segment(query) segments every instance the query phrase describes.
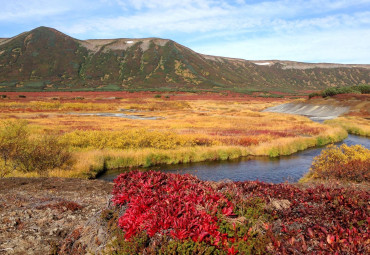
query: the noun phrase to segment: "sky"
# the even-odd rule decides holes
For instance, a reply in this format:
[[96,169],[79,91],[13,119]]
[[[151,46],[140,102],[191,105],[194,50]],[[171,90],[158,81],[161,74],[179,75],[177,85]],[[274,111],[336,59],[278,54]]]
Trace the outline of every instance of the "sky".
[[52,27],[77,39],[139,38],[156,37],[173,40],[199,53],[252,60],[269,60],[273,59],[298,61],[315,63],[320,62],[358,64],[370,64],[370,0],[272,0],[268,1],[244,0],[183,0],[179,1],[159,0],[0,0],[0,37],[8,38],[40,26]]

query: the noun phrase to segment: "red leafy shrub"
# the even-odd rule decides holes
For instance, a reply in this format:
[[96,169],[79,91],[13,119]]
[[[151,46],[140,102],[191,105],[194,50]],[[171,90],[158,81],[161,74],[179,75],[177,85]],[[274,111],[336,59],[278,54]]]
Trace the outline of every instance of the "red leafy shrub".
[[215,216],[219,213],[228,216],[233,214],[233,205],[225,196],[209,187],[195,177],[188,175],[166,174],[159,172],[150,171],[146,172],[138,172],[135,171],[122,174],[115,180],[115,184],[113,192],[113,202],[117,205],[127,205],[127,209],[124,215],[119,218],[119,225],[125,232],[125,238],[128,239],[138,233],[145,230],[151,238],[156,234],[167,234],[174,238],[181,240],[191,238],[193,241],[206,242],[212,245],[222,238],[217,225],[218,218]]
[[331,188],[322,186],[317,186],[310,188],[302,189],[289,184],[270,184],[259,182],[236,182],[238,183],[224,184],[218,188],[226,190],[233,190],[234,194],[233,202],[237,205],[246,197],[258,197],[270,205],[272,201],[288,201],[289,208],[280,208],[272,206],[265,208],[276,220],[269,226],[273,229],[274,235],[270,237],[272,241],[270,246],[271,252],[281,254],[358,254],[369,254],[370,250],[368,227],[370,222],[369,207],[368,202],[370,198],[368,191],[358,191],[352,188]]
[[118,220],[119,227],[124,231],[124,237],[130,242],[144,234],[151,240],[143,242],[143,247],[136,247],[137,253],[158,254],[192,254],[197,253],[214,254],[369,254],[370,250],[368,227],[370,222],[369,205],[370,196],[368,190],[357,190],[353,188],[335,188],[322,185],[302,188],[289,184],[270,184],[256,181],[220,183],[204,182],[190,175],[167,174],[159,172],[135,172],[122,173],[115,181],[113,203],[125,208],[124,214]]
[[340,164],[336,167],[335,171],[332,172],[331,176],[337,179],[345,179],[354,181],[359,182],[366,181],[370,181],[370,159],[364,160],[365,161],[360,160],[356,159],[358,160],[353,160],[348,162],[344,164]]

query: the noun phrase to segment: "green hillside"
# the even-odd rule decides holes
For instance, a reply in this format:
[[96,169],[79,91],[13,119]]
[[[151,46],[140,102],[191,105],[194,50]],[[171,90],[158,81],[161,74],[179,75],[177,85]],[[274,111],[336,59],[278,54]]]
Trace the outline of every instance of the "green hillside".
[[199,54],[173,41],[155,38],[141,39],[125,39],[91,40],[81,41],[68,36],[51,28],[40,27],[9,39],[0,39],[0,91],[93,90],[229,90],[238,91],[269,90],[294,91],[323,89],[327,87],[357,85],[361,83],[370,83],[370,65],[363,65],[313,64],[284,61],[264,61],[268,64],[262,62],[209,56]]

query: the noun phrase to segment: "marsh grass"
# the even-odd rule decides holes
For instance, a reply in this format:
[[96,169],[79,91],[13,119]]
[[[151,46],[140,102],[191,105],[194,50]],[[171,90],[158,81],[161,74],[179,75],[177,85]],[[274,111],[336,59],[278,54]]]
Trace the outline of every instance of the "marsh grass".
[[0,102],[0,110],[5,110],[34,111],[100,111],[117,110],[117,103],[111,104],[103,103],[81,102],[73,102],[51,101],[53,102],[45,101],[39,101],[21,102],[17,102],[11,101],[13,102]]
[[325,124],[332,125],[336,125],[340,126],[346,130],[347,130],[347,132],[351,134],[363,136],[370,137],[370,120],[364,118],[358,117],[341,117],[334,119],[325,121]]
[[249,151],[251,155],[262,156],[276,157],[284,155],[288,155],[313,147],[326,145],[326,144],[338,142],[346,138],[348,135],[346,131],[339,127],[334,127],[318,135],[310,137],[297,137],[279,138],[272,141],[265,142],[260,144],[256,146],[251,147]]
[[49,176],[62,177],[94,178],[99,174],[111,169],[134,167],[148,167],[161,164],[174,164],[195,162],[199,162],[209,160],[222,160],[233,159],[248,155],[246,148],[242,147],[228,146],[205,147],[197,146],[195,147],[185,147],[173,150],[155,149],[145,148],[147,149],[133,150],[92,150],[76,152],[74,154],[75,164],[72,170],[64,170],[56,169],[49,172]]
[[[42,102],[15,102],[14,111],[8,112],[11,102],[3,102],[0,106],[0,116],[3,121],[16,118],[26,120],[30,123],[28,127],[34,137],[41,136],[47,133],[58,134],[58,141],[68,146],[68,150],[72,155],[74,165],[69,169],[55,168],[48,173],[52,176],[94,178],[100,173],[110,169],[125,167],[148,167],[160,164],[172,164],[205,161],[234,159],[243,156],[254,155],[276,157],[282,155],[288,155],[310,147],[319,146],[339,141],[348,135],[341,127],[325,125],[313,122],[306,117],[283,114],[260,112],[265,108],[282,102],[244,101],[194,100],[176,100],[172,101],[161,98],[135,98],[118,100],[115,104],[101,103],[73,103],[60,101]],[[154,115],[151,111],[158,111],[154,114],[164,118],[157,120],[149,120],[127,119],[112,117],[82,116],[64,114],[64,110],[79,109],[90,111],[114,108],[140,110],[141,115],[148,116]],[[46,108],[50,110],[47,114],[43,113]]]

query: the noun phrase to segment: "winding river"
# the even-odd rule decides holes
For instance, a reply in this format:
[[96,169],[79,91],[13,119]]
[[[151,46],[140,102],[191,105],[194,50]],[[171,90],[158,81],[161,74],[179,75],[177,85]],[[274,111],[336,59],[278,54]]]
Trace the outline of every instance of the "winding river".
[[[274,183],[289,182],[297,182],[304,174],[308,172],[314,157],[318,155],[324,147],[305,150],[289,156],[282,156],[277,158],[259,157],[246,157],[233,160],[221,161],[203,162],[183,164],[173,165],[162,165],[149,168],[151,169],[171,173],[178,173],[183,174],[187,173],[192,174],[203,180],[208,180],[217,181],[227,179],[235,181],[257,180]],[[369,138],[350,135],[337,145],[344,144],[351,145],[360,144],[369,149],[370,149],[370,140]],[[99,178],[108,181],[112,181],[119,174],[126,170],[124,169],[110,170]]]
[[[224,179],[235,181],[258,180],[266,182],[276,183],[289,182],[297,182],[304,174],[308,172],[314,157],[320,154],[325,147],[313,148],[302,151],[289,156],[282,156],[277,158],[261,157],[245,157],[233,160],[221,161],[203,162],[183,164],[173,165],[162,165],[149,168],[151,169],[171,173],[192,174],[203,180],[219,181]],[[350,135],[341,142],[336,145],[346,144],[351,145],[359,144],[370,149],[370,139],[365,137]],[[124,171],[128,171],[125,169],[112,170],[107,172],[99,178],[108,181],[112,181],[118,175]],[[314,114],[308,117],[315,121],[320,122],[327,118],[318,114]],[[333,113],[333,108],[329,110]],[[310,108],[310,113],[312,112]]]

